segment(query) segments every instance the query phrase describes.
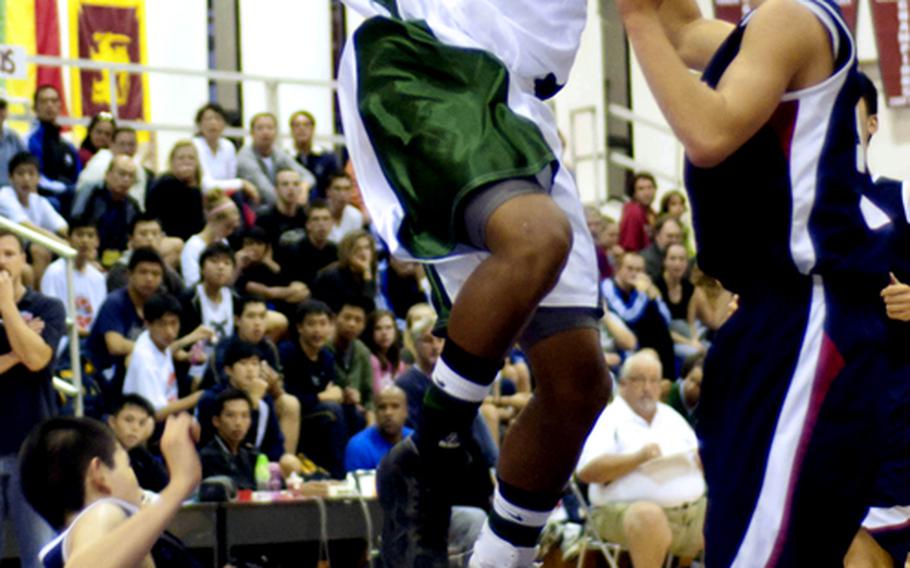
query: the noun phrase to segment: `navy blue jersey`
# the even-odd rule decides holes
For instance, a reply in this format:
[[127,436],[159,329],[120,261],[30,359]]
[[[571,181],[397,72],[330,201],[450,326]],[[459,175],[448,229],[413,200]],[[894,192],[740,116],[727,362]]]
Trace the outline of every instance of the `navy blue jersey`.
[[[705,272],[717,278],[729,289],[739,293],[801,275],[838,276],[882,285],[887,273],[880,239],[876,239],[864,220],[859,206],[864,186],[872,182],[865,171],[860,145],[855,110],[859,95],[854,42],[834,3],[827,0],[801,0],[828,29],[835,57],[834,74],[814,87],[784,94],[771,118],[752,138],[716,167],[702,168],[686,162],[686,181],[692,204],[693,223],[699,247],[699,263]],[[724,42],[704,72],[703,80],[714,89],[739,51],[749,19],[748,15]]]

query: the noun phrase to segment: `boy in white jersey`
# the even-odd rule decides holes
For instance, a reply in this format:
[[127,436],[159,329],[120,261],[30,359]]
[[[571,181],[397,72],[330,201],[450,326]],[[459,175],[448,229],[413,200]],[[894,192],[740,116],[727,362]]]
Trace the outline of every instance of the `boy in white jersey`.
[[554,95],[567,80],[585,22],[585,0],[461,0],[453,3],[430,0],[350,0],[348,4],[368,18],[347,44],[339,72],[342,115],[357,178],[375,228],[397,258],[425,261],[438,315],[436,334],[447,337],[414,436],[394,447],[379,468],[378,491],[384,514],[382,557],[388,566],[446,566],[446,538],[452,486],[464,470],[471,425],[510,347],[520,340],[538,383],[535,396],[512,427],[501,448],[493,510],[473,552],[472,567],[529,567],[534,560],[536,540],[572,471],[585,438],[608,397],[609,384],[597,334],[600,310],[594,249],[572,177],[559,161],[561,150],[553,115],[543,100]]
[[[52,526],[64,532],[41,552],[45,568],[120,568],[124,566],[156,566],[150,553],[185,499],[194,491],[201,478],[201,468],[195,445],[198,435],[198,426],[188,414],[169,417],[161,441],[161,450],[168,465],[171,480],[155,502],[140,508],[141,490],[132,471],[126,451],[118,444],[112,432],[100,422],[85,418],[53,418],[39,425],[25,441],[20,456],[23,491],[28,501]],[[167,566],[179,566],[172,549]]]

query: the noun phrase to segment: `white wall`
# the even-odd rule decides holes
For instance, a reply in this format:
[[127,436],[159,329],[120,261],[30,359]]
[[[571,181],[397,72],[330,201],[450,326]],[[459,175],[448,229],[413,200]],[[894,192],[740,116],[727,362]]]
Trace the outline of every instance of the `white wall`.
[[[588,1],[588,22],[582,37],[580,49],[567,85],[554,99],[554,103],[558,125],[567,141],[564,156],[574,170],[581,199],[586,202],[606,199],[607,193],[606,166],[604,157],[593,160],[580,160],[576,164],[571,163],[572,145],[577,156],[606,155],[604,67],[599,8],[599,1]],[[593,112],[574,112],[593,107]]]
[[[246,73],[301,79],[332,80],[331,25],[329,2],[325,0],[270,0],[266,4],[260,0],[240,0],[240,29],[241,69]],[[332,134],[332,92],[326,88],[291,85],[280,85],[278,98],[279,130],[281,135],[288,135],[288,120],[295,110],[305,109],[313,113],[317,122],[317,135]],[[243,84],[243,109],[245,127],[252,115],[267,108],[266,92],[263,83],[248,81]]]

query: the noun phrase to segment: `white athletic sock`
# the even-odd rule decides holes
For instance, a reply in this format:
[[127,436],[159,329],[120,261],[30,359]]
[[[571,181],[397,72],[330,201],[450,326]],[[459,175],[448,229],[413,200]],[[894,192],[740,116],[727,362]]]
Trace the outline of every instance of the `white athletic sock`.
[[484,525],[476,543],[469,564],[469,568],[528,568],[533,567],[537,555],[536,547],[524,548],[516,547],[501,538],[491,530],[488,520]]

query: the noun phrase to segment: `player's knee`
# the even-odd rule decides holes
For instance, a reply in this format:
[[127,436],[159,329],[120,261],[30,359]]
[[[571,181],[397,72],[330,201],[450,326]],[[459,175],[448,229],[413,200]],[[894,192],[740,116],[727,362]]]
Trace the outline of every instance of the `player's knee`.
[[528,221],[517,232],[510,253],[516,266],[522,267],[522,272],[529,281],[550,287],[555,284],[569,256],[573,240],[571,226],[562,211],[557,210],[536,221]]

